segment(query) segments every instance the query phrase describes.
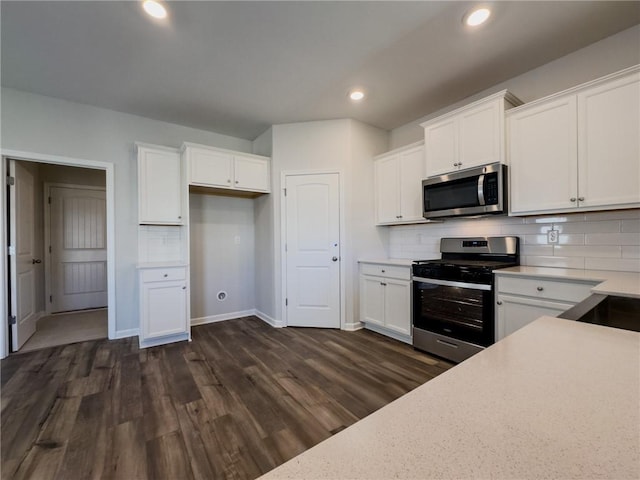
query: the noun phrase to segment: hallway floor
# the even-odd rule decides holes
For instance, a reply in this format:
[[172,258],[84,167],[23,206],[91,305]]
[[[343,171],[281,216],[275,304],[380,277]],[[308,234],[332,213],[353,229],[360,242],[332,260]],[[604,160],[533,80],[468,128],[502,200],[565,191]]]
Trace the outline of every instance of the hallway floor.
[[22,353],[44,348],[63,345],[85,341],[107,338],[108,330],[107,309],[100,309],[47,315],[38,320],[35,334],[27,341],[18,352]]

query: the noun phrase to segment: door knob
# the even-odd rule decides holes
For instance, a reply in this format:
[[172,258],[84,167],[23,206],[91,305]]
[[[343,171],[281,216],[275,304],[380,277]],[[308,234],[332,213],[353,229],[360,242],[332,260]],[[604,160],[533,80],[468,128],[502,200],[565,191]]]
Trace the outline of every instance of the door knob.
[[32,264],[38,264],[42,263],[42,260],[40,259],[32,259]]
[[339,259],[338,258],[337,256],[333,256],[332,259],[333,262],[335,262]]

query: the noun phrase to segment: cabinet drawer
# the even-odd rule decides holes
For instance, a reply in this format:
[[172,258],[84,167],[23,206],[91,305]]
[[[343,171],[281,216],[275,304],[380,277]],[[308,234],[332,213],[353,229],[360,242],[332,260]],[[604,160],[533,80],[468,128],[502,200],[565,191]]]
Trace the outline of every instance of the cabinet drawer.
[[361,263],[361,273],[365,275],[372,275],[390,278],[394,278],[406,280],[411,280],[411,271],[410,267],[374,264]]
[[577,303],[589,296],[591,288],[595,285],[594,283],[574,282],[558,281],[546,279],[507,277],[501,277],[498,281],[498,291],[500,294],[505,293],[528,296],[543,299],[554,299]]
[[141,271],[141,279],[142,283],[163,281],[182,280],[186,279],[186,269],[183,267],[169,267],[167,268],[161,268],[145,269]]

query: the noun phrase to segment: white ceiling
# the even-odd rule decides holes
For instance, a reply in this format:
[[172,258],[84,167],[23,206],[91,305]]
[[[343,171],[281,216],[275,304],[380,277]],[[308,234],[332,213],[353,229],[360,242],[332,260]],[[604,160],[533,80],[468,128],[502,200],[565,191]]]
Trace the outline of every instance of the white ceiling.
[[[393,1],[331,2],[327,1],[251,2],[169,2],[169,19],[160,23],[144,15],[137,1],[1,2],[1,79],[4,86],[254,140],[272,124],[335,118],[354,118],[385,129],[395,128],[436,110],[640,22],[640,2],[588,1],[543,1],[492,2],[493,15],[487,24],[472,32],[460,20],[474,2]],[[369,92],[367,100],[355,105],[346,98],[350,87],[358,85]]]

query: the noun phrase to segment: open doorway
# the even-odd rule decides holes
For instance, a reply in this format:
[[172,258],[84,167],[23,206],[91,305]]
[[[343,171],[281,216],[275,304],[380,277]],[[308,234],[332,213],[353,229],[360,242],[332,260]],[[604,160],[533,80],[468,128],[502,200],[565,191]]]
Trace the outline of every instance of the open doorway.
[[8,281],[11,324],[9,331],[9,342],[12,352],[23,352],[48,347],[108,337],[108,310],[106,174],[103,170],[8,159],[8,169],[12,184],[7,197],[7,227],[10,248]]

